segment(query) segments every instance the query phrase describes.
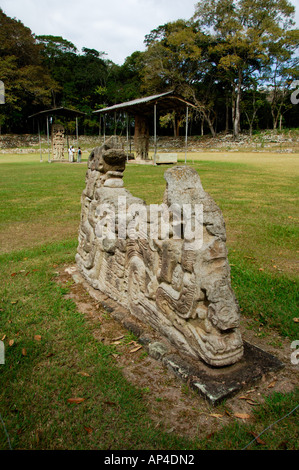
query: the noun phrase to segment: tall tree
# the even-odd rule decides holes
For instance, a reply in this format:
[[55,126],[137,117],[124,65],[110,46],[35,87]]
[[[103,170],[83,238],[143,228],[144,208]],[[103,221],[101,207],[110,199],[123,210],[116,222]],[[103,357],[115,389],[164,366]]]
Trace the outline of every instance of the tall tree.
[[1,106],[0,111],[2,115],[1,122],[9,129],[22,130],[28,116],[38,106],[45,106],[51,103],[52,92],[57,89],[57,83],[51,78],[47,69],[42,65],[41,54],[41,49],[30,29],[26,27],[19,21],[9,18],[0,8],[0,79],[4,82],[6,91],[5,98],[5,104]]
[[108,98],[111,103],[114,98],[115,102],[122,102],[134,99],[140,96],[141,77],[141,73],[143,68],[143,53],[139,51],[136,51],[125,59],[123,65],[115,67],[113,79],[108,83]]
[[[87,113],[84,123],[84,129],[90,128],[91,129],[96,128],[98,124],[95,117],[91,116],[91,112],[98,107],[107,94],[107,81],[110,74],[110,63],[104,57],[106,53],[84,47],[80,53],[74,44],[60,36],[43,35],[36,38],[42,47],[43,63],[50,71],[52,76],[59,85],[59,88],[53,97],[53,106],[60,106],[73,107]],[[74,123],[71,122],[68,124],[73,127]]]
[[202,57],[202,49],[198,44],[197,37],[197,32],[191,23],[183,20],[179,20],[159,27],[144,38],[147,50],[144,55],[143,86],[148,92],[163,91],[168,90],[172,88],[182,92],[186,90],[186,87],[190,86],[198,80],[197,76],[201,71],[198,65]]
[[230,81],[232,93],[233,127],[234,136],[238,137],[240,129],[241,103],[243,87],[248,77],[256,76],[267,66],[271,66],[274,49],[278,55],[284,49],[291,36],[287,33],[294,25],[294,6],[286,0],[203,0],[197,4],[194,17],[199,28],[203,30],[208,30],[215,39],[214,51],[218,56],[217,66],[224,71]]
[[[158,27],[145,37],[145,43],[147,47],[143,57],[142,86],[142,90],[150,94],[172,90],[180,94],[186,98],[192,98],[198,107],[198,113],[206,119],[213,135],[214,131],[212,123],[211,114],[213,106],[211,106],[212,98],[212,93],[199,95],[196,93],[198,83],[203,80],[209,66],[205,56],[207,49],[208,37],[197,31],[193,23],[183,20],[179,20]],[[174,129],[178,130],[179,126],[180,116],[168,116],[174,124]]]
[[53,79],[59,84],[59,88],[53,94],[52,99],[52,103],[55,108],[58,105],[68,105],[68,95],[72,94],[73,86],[73,70],[75,70],[78,50],[74,44],[60,36],[43,35],[35,37],[40,47],[43,60],[43,65],[48,68]]
[[265,89],[268,101],[270,104],[271,112],[273,123],[273,129],[275,129],[279,126],[281,126],[283,114],[289,110],[292,106],[291,100],[289,98],[291,86],[294,80],[299,79],[299,57],[295,53],[299,43],[299,29],[296,30],[286,31],[285,35],[280,40],[270,45],[271,55],[271,64],[265,74]]

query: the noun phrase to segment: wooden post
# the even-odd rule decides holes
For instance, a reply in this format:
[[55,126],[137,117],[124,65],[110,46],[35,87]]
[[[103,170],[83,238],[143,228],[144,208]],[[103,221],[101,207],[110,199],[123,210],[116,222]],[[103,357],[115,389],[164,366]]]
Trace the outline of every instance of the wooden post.
[[[66,127],[66,131],[67,143],[67,153],[69,150],[69,137],[68,130]],[[69,156],[68,157],[69,159]]]
[[129,156],[128,158],[129,152],[129,120],[128,113],[126,113],[126,141],[127,157],[127,163],[129,160]]
[[156,165],[156,161],[157,147],[157,106],[155,102],[154,109],[154,155],[153,164]]
[[48,151],[48,162],[50,162],[50,154],[49,139],[49,119],[47,115],[46,119],[47,125],[47,135]]
[[185,144],[185,165],[186,163],[187,157],[187,153],[188,137],[188,109],[189,109],[187,105],[186,110],[186,127]]
[[77,150],[79,145],[78,134],[78,117],[76,117],[76,134],[77,146]]
[[41,143],[40,126],[40,123],[38,118],[38,130],[39,138],[40,154],[40,162],[43,162],[42,154]]

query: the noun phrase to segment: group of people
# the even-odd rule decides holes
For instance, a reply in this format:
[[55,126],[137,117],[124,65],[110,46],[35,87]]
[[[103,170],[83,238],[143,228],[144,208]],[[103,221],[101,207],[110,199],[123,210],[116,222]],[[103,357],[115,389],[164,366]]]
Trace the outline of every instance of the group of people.
[[[71,163],[76,161],[75,152],[75,148],[73,146],[69,146],[71,147],[68,150],[69,158],[69,162]],[[81,162],[81,158],[82,152],[80,148],[81,147],[78,147],[77,154],[77,162],[79,163]]]

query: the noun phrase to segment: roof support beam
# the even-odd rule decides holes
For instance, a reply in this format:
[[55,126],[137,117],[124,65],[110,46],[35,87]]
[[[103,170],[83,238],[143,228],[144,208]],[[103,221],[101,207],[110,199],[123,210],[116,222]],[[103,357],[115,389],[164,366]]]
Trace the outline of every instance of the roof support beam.
[[49,137],[49,118],[47,114],[46,118],[47,132],[47,136],[48,152],[48,161],[50,164],[50,152]]
[[156,165],[157,146],[157,105],[155,102],[154,107],[154,155],[153,164]]
[[189,108],[190,107],[186,106],[186,121],[185,138],[185,165],[187,161],[187,156],[188,140],[188,116]]

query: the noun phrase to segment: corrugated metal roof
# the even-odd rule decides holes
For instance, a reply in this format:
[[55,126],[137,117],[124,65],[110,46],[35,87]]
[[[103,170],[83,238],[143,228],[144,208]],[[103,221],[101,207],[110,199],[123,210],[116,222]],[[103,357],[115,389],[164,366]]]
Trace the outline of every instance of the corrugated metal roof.
[[167,92],[162,94],[159,94],[141,98],[136,99],[126,102],[121,103],[108,107],[94,111],[94,113],[105,112],[116,110],[122,108],[139,105],[145,103],[147,103],[151,101],[154,101],[162,97],[167,96],[173,93],[172,90],[171,92]]
[[67,108],[63,107],[58,107],[60,108],[54,108],[47,110],[41,111],[37,113],[30,116],[28,117],[30,118],[39,116],[43,115],[47,116],[48,115],[57,115],[69,117],[83,116],[87,114],[85,113],[80,111]]
[[161,94],[158,94],[136,99],[126,102],[121,103],[108,107],[94,111],[93,113],[105,113],[114,111],[118,111],[126,109],[129,113],[130,109],[133,109],[143,111],[147,109],[147,105],[153,102],[164,102],[164,107],[171,109],[175,108],[180,107],[180,108],[188,106],[194,107],[194,104],[187,101],[183,98],[175,95],[173,91],[169,91]]

